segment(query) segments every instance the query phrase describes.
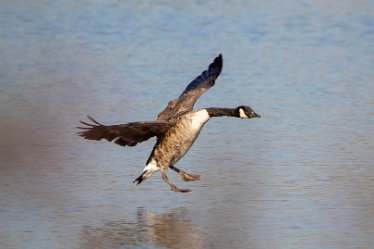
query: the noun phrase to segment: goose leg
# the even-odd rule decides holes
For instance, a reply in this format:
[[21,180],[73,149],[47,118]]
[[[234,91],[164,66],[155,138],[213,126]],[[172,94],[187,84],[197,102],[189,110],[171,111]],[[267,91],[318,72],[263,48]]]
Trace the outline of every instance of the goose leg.
[[180,177],[183,181],[193,181],[200,180],[200,175],[197,175],[189,174],[182,170],[172,165],[170,165],[169,168],[170,168],[178,173]]
[[191,191],[188,189],[180,189],[178,188],[173,184],[171,182],[168,178],[166,174],[166,171],[163,170],[162,173],[162,179],[170,186],[172,191],[176,192],[180,192],[184,193],[189,192]]

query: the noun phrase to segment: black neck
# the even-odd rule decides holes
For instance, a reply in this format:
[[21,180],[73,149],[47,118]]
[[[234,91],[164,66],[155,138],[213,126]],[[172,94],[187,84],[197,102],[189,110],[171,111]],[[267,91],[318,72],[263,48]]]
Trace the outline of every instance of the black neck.
[[238,111],[237,108],[217,108],[211,107],[213,108],[206,108],[210,117],[220,117],[224,116],[239,117]]

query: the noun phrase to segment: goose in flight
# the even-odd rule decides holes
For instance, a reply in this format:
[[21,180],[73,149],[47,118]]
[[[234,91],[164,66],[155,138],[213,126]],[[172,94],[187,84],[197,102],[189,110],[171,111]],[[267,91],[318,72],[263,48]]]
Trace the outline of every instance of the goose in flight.
[[133,181],[140,184],[156,172],[161,171],[162,179],[170,186],[172,191],[177,192],[189,192],[189,189],[179,189],[169,180],[166,174],[168,167],[177,172],[184,181],[190,181],[199,180],[201,176],[189,174],[182,170],[174,166],[187,152],[195,141],[204,125],[210,118],[223,116],[234,117],[245,119],[250,118],[257,118],[261,117],[248,106],[239,106],[235,108],[219,108],[213,107],[197,110],[193,110],[193,106],[199,97],[215,84],[215,81],[221,72],[223,63],[221,54],[214,59],[208,69],[204,71],[189,84],[180,96],[170,101],[167,106],[158,116],[156,121],[144,121],[113,125],[104,125],[89,116],[91,123],[80,121],[86,127],[77,127],[83,131],[79,131],[78,135],[86,139],[93,140],[99,140],[104,139],[122,146],[134,146],[139,143],[147,140],[152,137],[157,137],[157,141],[140,176]]

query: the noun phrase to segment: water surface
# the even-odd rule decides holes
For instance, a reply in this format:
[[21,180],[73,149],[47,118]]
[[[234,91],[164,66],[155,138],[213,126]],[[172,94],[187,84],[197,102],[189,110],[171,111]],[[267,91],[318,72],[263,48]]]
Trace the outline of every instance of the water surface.
[[[374,50],[374,7],[372,1],[290,1],[265,1],[196,1],[184,4],[170,1],[145,2],[113,1],[5,1],[0,11],[0,197],[0,248],[274,248],[370,248],[374,242],[374,128]],[[154,119],[170,100],[181,93],[184,87],[208,65],[219,52],[224,56],[224,69],[215,86],[197,102],[196,107],[251,105],[263,118],[254,120],[216,119],[208,123],[193,147],[177,165],[188,172],[202,174],[201,182],[182,183],[172,171],[168,175],[178,187],[192,189],[190,194],[173,194],[158,174],[139,186],[131,183],[140,174],[155,141],[151,140],[129,150],[104,142],[86,141],[77,136],[75,126],[88,114],[107,124]]]

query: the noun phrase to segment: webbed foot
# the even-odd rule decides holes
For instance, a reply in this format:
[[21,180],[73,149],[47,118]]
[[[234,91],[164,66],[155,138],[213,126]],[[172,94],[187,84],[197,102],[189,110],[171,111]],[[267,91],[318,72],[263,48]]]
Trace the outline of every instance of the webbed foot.
[[180,170],[179,173],[180,178],[184,181],[193,181],[200,180],[200,175],[196,175],[190,174],[187,173],[182,170]]

